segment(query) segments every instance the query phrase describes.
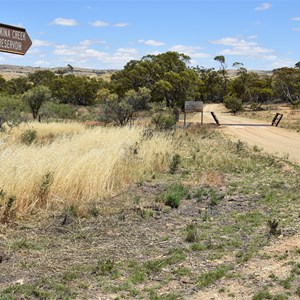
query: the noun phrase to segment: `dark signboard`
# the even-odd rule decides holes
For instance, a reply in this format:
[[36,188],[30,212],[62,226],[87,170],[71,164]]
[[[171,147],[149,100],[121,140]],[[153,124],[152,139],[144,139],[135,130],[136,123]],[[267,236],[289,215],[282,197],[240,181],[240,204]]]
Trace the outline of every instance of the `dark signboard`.
[[32,44],[32,42],[25,29],[23,28],[13,26],[0,23],[0,52],[6,52],[15,54],[24,55],[30,47]]
[[203,112],[203,102],[201,101],[185,101],[185,112]]

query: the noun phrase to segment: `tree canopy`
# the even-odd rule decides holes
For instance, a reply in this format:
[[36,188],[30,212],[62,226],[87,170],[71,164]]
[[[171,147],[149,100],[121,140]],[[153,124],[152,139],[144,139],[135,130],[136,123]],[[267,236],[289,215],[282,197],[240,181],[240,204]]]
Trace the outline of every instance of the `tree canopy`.
[[117,122],[122,125],[128,122],[137,111],[149,108],[151,102],[170,108],[183,108],[185,101],[200,100],[206,102],[217,102],[226,101],[228,105],[235,105],[233,110],[240,109],[240,103],[249,102],[253,109],[259,109],[262,104],[277,99],[289,102],[294,105],[300,102],[300,61],[296,63],[294,67],[286,67],[273,70],[272,75],[263,75],[247,70],[242,62],[233,62],[232,67],[236,69],[234,76],[229,73],[225,56],[219,55],[214,57],[214,61],[220,63],[219,69],[190,66],[190,57],[182,53],[171,51],[155,55],[151,54],[144,56],[138,60],[130,60],[123,69],[113,73],[109,81],[105,81],[99,77],[90,77],[78,75],[74,67],[68,64],[66,68],[62,68],[56,71],[44,70],[38,70],[25,76],[6,80],[0,75],[0,95],[22,98],[28,104],[34,118],[37,118],[41,105],[46,101],[55,105],[91,106],[96,105],[104,105],[106,110],[113,118]]

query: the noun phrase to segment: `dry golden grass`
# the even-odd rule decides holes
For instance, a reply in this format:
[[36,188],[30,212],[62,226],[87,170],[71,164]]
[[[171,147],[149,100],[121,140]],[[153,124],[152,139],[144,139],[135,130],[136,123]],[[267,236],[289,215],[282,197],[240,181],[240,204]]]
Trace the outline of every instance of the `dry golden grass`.
[[0,143],[0,187],[7,196],[15,196],[16,200],[14,207],[18,215],[24,215],[41,207],[51,209],[57,208],[72,204],[83,205],[89,202],[112,196],[127,186],[152,174],[152,172],[166,168],[168,164],[168,153],[172,146],[168,137],[156,134],[150,138],[143,138],[143,129],[134,127],[112,128],[101,128],[87,129],[77,124],[32,124],[33,128],[37,131],[40,136],[54,134],[59,136],[50,143],[36,143],[29,146],[21,143],[18,138],[25,127],[16,128],[12,134],[13,138],[1,138]]
[[37,141],[42,142],[47,142],[47,140],[52,140],[55,138],[62,136],[72,136],[72,135],[84,132],[86,130],[86,126],[84,124],[76,122],[54,122],[48,123],[30,122],[28,123],[22,123],[20,126],[13,128],[8,136],[6,136],[6,139],[14,143],[21,139],[22,134],[27,130],[36,130],[37,134]]

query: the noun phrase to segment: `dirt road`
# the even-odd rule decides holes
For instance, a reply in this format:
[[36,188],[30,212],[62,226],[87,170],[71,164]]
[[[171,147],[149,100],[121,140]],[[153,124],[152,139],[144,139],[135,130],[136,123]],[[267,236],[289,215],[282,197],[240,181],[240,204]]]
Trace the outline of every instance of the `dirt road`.
[[221,125],[220,129],[234,141],[241,140],[251,146],[255,145],[260,148],[269,153],[274,154],[282,158],[287,158],[291,161],[300,164],[300,133],[281,128],[280,127],[271,126],[272,119],[267,124],[261,121],[234,116],[226,111],[223,105],[217,104],[208,104],[204,106],[204,123],[215,123],[210,113],[214,111]]

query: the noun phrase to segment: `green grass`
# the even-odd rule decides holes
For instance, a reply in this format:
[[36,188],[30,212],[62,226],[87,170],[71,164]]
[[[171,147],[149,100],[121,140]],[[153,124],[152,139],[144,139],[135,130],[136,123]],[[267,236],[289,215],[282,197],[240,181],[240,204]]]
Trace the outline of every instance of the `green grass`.
[[252,298],[252,300],[264,300],[268,299],[273,300],[287,300],[290,298],[287,295],[283,294],[272,295],[267,289],[263,289],[263,290],[257,292]]
[[[221,291],[220,279],[232,276],[232,270],[258,256],[258,251],[276,239],[277,235],[269,236],[268,221],[278,220],[279,224],[276,228],[281,230],[292,229],[298,233],[300,169],[293,165],[288,165],[292,173],[287,175],[283,163],[262,152],[250,149],[245,145],[239,145],[220,137],[217,132],[192,132],[176,130],[172,143],[176,145],[175,152],[169,153],[171,160],[177,152],[180,157],[180,163],[174,162],[174,172],[170,172],[170,166],[167,162],[165,169],[155,172],[155,179],[151,174],[140,183],[130,186],[129,191],[112,198],[105,202],[94,200],[86,205],[87,218],[82,218],[76,203],[66,206],[62,214],[70,217],[71,223],[60,225],[61,216],[51,216],[50,221],[45,220],[40,229],[26,229],[26,237],[23,229],[7,237],[7,244],[0,245],[5,250],[17,255],[29,252],[34,254],[27,257],[27,261],[15,266],[20,273],[40,271],[40,256],[49,255],[46,245],[58,244],[66,249],[72,247],[84,257],[83,261],[76,261],[82,256],[68,258],[69,266],[64,260],[55,262],[53,268],[54,277],[34,279],[28,275],[29,282],[22,285],[8,287],[0,292],[0,299],[82,299],[88,290],[92,293],[93,289],[100,289],[105,295],[115,293],[117,299],[184,299],[186,289],[201,289],[214,285]],[[299,265],[295,262],[291,267],[291,273],[285,278],[269,278],[273,285],[277,285],[284,293],[275,295],[265,288],[252,294],[254,300],[267,299],[277,300],[288,299],[286,295],[300,296],[299,275]],[[97,246],[105,242],[119,253],[112,259],[106,259]],[[46,196],[51,183],[51,176],[45,175],[40,182],[41,196]],[[281,260],[300,254],[300,249],[276,259]],[[231,264],[223,264],[216,267],[223,255],[230,260]],[[54,257],[60,258],[58,250],[53,246],[50,259]],[[144,210],[137,214],[132,208],[141,205],[141,198]],[[195,262],[205,262],[205,269],[193,267]],[[114,212],[108,215],[104,213],[110,203]],[[174,280],[181,282],[176,290],[172,290]],[[103,235],[101,225],[106,229],[111,234]],[[190,281],[188,285],[184,284],[184,279]],[[163,207],[158,211],[154,211],[156,207]],[[212,173],[214,181],[208,176]]]
[[66,282],[55,279],[48,278],[46,279],[41,279],[34,283],[21,285],[17,284],[3,290],[0,295],[1,299],[9,299],[13,300],[22,299],[47,299],[51,300],[58,299],[75,299],[77,295],[73,288],[70,287]]
[[22,238],[18,238],[12,241],[10,245],[11,250],[15,251],[28,250],[38,251],[43,249],[43,246],[39,243],[37,241],[33,241],[23,237]]
[[186,256],[183,250],[181,249],[172,249],[165,258],[157,259],[150,260],[145,263],[144,266],[145,269],[147,274],[155,273],[160,272],[163,268],[176,264],[185,260]]
[[197,287],[200,288],[200,289],[208,286],[225,276],[231,269],[232,271],[232,266],[228,265],[220,265],[213,270],[202,274],[198,277],[197,283]]
[[180,183],[175,183],[168,187],[167,191],[163,194],[163,201],[166,205],[171,207],[172,208],[178,208],[182,199],[185,197],[187,197],[189,193],[186,187]]

